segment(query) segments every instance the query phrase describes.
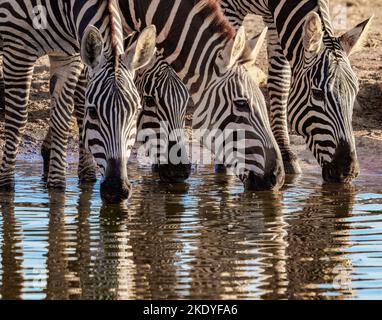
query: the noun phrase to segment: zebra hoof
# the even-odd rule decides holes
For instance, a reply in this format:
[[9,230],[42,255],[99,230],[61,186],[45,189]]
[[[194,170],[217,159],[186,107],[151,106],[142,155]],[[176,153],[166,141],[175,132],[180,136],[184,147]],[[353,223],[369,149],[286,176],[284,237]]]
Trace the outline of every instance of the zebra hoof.
[[290,157],[290,155],[287,157],[283,157],[284,168],[286,176],[287,175],[297,175],[302,174],[302,170],[300,166],[299,162],[297,158],[293,153]]

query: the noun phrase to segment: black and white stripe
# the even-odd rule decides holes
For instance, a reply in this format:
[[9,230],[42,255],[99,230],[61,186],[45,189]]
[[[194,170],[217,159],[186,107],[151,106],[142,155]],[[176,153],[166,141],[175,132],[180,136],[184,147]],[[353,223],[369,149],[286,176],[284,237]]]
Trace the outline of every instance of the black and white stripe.
[[162,181],[169,182],[181,182],[188,178],[191,172],[191,166],[187,151],[187,138],[185,135],[185,124],[186,112],[190,96],[186,87],[168,63],[158,54],[151,64],[137,73],[135,82],[142,98],[142,110],[138,118],[138,135],[141,142],[146,141],[146,148],[149,154],[152,158]]
[[[251,58],[251,49],[257,50],[256,42],[250,43],[246,42],[243,28],[237,33],[225,18],[217,2],[204,0],[192,1],[183,0],[172,2],[165,0],[119,0],[121,11],[128,29],[139,31],[147,25],[154,24],[157,28],[158,33],[157,46],[159,51],[185,84],[191,95],[196,107],[194,115],[194,129],[225,130],[243,131],[245,144],[244,159],[245,167],[237,174],[249,189],[278,188],[284,182],[284,173],[281,163],[281,155],[270,129],[264,99],[257,86],[245,71],[245,64],[253,62]],[[228,165],[235,166],[235,159],[227,159],[215,148],[215,153]],[[207,144],[208,139],[202,139],[208,148],[214,149],[213,143]],[[214,137],[215,141],[222,137],[218,135]]]
[[[31,0],[23,1],[8,0],[0,2],[0,33],[3,45],[6,126],[4,154],[0,174],[0,187],[12,187],[17,150],[27,119],[27,106],[29,91],[34,64],[39,57],[49,54],[51,63],[51,144],[49,148],[50,160],[48,182],[49,187],[61,187],[65,186],[66,149],[73,107],[73,97],[83,66],[80,56],[90,67],[88,86],[86,94],[86,112],[84,120],[84,143],[95,157],[106,179],[111,176],[122,181],[119,186],[125,188],[127,177],[125,170],[117,173],[111,165],[115,162],[124,165],[134,141],[135,131],[135,115],[140,103],[139,95],[134,84],[134,72],[148,62],[154,53],[155,41],[155,29],[152,28],[141,37],[135,47],[124,53],[122,28],[118,8],[113,0],[98,1],[94,0],[84,1],[73,0],[69,1],[43,0],[38,2],[40,13],[47,19],[41,27],[36,27],[36,2]],[[116,190],[118,195],[113,197],[112,201],[125,196],[126,190]],[[110,193],[105,185],[103,189],[105,194]]]
[[[138,116],[137,128],[139,142],[145,142],[144,146],[150,154],[154,164],[155,169],[159,172],[161,180],[167,182],[176,182],[183,181],[189,177],[191,167],[187,152],[187,139],[184,132],[186,111],[190,97],[187,89],[167,62],[158,53],[150,64],[136,72],[135,83],[140,95],[142,107]],[[80,139],[79,178],[81,182],[90,182],[96,179],[96,168],[92,156],[86,150]],[[84,72],[81,77],[75,93],[75,113],[81,137],[83,125],[85,96],[87,81]],[[50,129],[42,146],[42,155],[46,154],[50,144],[51,134]],[[181,160],[175,164],[171,162],[170,152],[181,151]],[[130,36],[124,47],[128,48],[136,41],[139,33]]]
[[323,176],[325,180],[339,182],[348,181],[357,176],[359,170],[352,127],[352,110],[358,90],[358,81],[351,68],[348,56],[365,33],[369,19],[341,37],[335,37],[332,29],[329,11],[329,2],[324,0],[219,0],[221,6],[231,21],[237,25],[241,24],[246,15],[250,13],[262,15],[269,29],[268,43],[269,59],[269,88],[271,99],[271,126],[282,153],[286,172],[297,174],[300,170],[296,157],[290,149],[287,118],[292,129],[304,137],[307,144],[323,168]]

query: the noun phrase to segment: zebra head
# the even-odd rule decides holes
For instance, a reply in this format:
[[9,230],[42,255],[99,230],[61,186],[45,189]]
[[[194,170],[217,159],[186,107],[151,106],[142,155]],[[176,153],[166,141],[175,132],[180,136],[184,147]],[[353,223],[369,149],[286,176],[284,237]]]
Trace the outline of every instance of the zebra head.
[[307,15],[303,29],[303,48],[301,54],[302,59],[297,62],[293,71],[291,91],[288,104],[289,121],[293,130],[304,137],[310,149],[321,166],[323,171],[323,177],[326,182],[344,183],[349,182],[359,175],[359,167],[352,124],[353,108],[359,89],[358,80],[350,65],[349,56],[362,41],[370,23],[370,19],[362,23],[340,37],[334,37],[329,25],[325,25],[325,19],[315,12],[311,12]]
[[101,196],[106,203],[119,203],[127,199],[130,194],[130,186],[127,174],[127,162],[135,141],[136,129],[136,115],[140,105],[140,98],[134,83],[135,71],[149,63],[155,52],[156,31],[154,26],[144,29],[133,47],[120,54],[108,54],[99,31],[94,27],[88,27],[83,37],[81,48],[82,59],[89,68],[89,76],[86,97],[83,137],[84,145],[93,155],[103,177],[101,185]]
[[169,64],[165,61],[161,55],[157,54],[151,64],[137,72],[136,80],[136,84],[141,94],[143,108],[138,118],[138,140],[144,142],[157,167],[161,180],[165,182],[182,182],[188,178],[191,172],[191,166],[186,149],[186,139],[184,133],[186,111],[190,96],[186,87]]
[[219,68],[217,72],[217,78],[209,87],[198,103],[208,107],[205,113],[198,112],[194,118],[194,128],[198,129],[201,123],[209,123],[208,133],[211,137],[204,133],[203,139],[208,141],[203,143],[214,151],[217,161],[231,168],[244,184],[246,190],[266,190],[279,189],[284,183],[285,174],[280,151],[271,130],[264,97],[257,84],[247,71],[248,67],[253,65],[258,55],[266,36],[267,28],[257,38],[247,41],[244,27],[241,27],[237,33],[217,54],[217,64]]

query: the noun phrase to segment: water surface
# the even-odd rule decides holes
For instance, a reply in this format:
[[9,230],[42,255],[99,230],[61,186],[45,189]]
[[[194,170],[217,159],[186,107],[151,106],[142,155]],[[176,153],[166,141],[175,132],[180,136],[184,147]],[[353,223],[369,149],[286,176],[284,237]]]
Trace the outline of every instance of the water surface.
[[319,175],[305,175],[287,184],[282,192],[244,193],[240,182],[233,177],[214,174],[212,168],[199,168],[185,185],[166,185],[156,182],[158,178],[147,169],[132,166],[130,176],[134,184],[134,194],[127,207],[102,207],[98,185],[79,188],[74,168],[70,174],[66,193],[48,192],[42,183],[39,164],[18,163],[16,192],[11,194],[0,193],[0,297],[4,299],[286,299],[382,299],[382,176],[361,176],[352,187],[323,186]]

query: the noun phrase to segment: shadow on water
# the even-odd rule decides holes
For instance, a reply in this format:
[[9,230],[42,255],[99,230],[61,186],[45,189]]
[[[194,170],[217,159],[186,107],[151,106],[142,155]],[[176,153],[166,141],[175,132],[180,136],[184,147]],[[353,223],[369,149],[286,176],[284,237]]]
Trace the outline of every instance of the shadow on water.
[[288,183],[283,192],[243,193],[241,184],[233,177],[222,174],[213,174],[211,169],[201,170],[191,177],[188,184],[170,185],[158,183],[148,173],[138,174],[138,168],[133,174],[135,193],[127,206],[102,206],[98,193],[99,187],[90,185],[79,188],[74,177],[70,178],[66,193],[46,193],[35,171],[29,169],[21,177],[25,184],[21,184],[13,195],[1,195],[0,243],[1,247],[0,276],[0,296],[5,299],[31,298],[36,299],[176,299],[184,298],[199,299],[255,299],[297,298],[316,299],[376,297],[382,279],[382,196],[379,190],[381,178],[371,182],[366,178],[359,181],[355,186],[341,187],[321,184],[319,177],[307,176]]

